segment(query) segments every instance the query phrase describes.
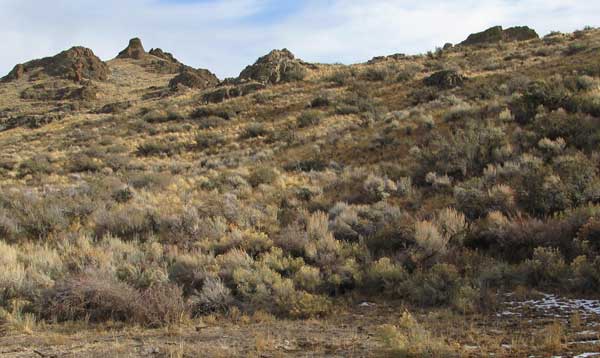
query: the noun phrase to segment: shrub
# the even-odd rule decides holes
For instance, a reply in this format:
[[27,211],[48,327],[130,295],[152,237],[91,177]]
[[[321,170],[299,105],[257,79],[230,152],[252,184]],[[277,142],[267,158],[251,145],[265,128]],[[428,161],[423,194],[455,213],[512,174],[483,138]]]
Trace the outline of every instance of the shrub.
[[110,320],[127,322],[132,320],[136,312],[135,306],[139,299],[136,290],[124,283],[119,282],[113,279],[96,275],[87,275],[70,278],[56,283],[54,287],[44,292],[36,304],[36,309],[43,318],[61,321],[84,320],[88,319],[93,322],[104,322]]
[[552,111],[559,109],[564,104],[567,94],[562,84],[553,83],[549,84],[540,81],[529,84],[522,96],[515,98],[510,105],[510,110],[514,115],[517,122],[521,124],[526,124],[531,122],[538,112],[538,107],[543,106]]
[[453,208],[446,208],[437,213],[435,220],[435,224],[439,229],[441,234],[451,243],[461,246],[464,239],[467,233],[468,228],[465,216]]
[[533,256],[531,260],[527,260],[523,263],[521,268],[526,276],[527,277],[527,281],[530,285],[542,287],[560,287],[566,281],[568,268],[561,254],[557,249],[547,248],[536,248],[533,253]]
[[18,260],[18,252],[16,248],[9,245],[2,241],[0,241],[0,306],[4,306],[11,298],[16,298],[20,295],[21,291],[25,284],[26,276],[25,268]]
[[252,123],[246,127],[244,131],[240,134],[240,139],[247,139],[259,137],[266,136],[272,132],[266,128],[263,124],[257,123]]
[[304,111],[297,119],[297,125],[301,128],[318,125],[321,121],[323,116],[321,112],[317,111]]
[[448,357],[456,355],[456,349],[448,345],[443,339],[435,337],[427,330],[419,324],[413,316],[406,310],[402,316],[399,326],[390,325],[388,324],[384,325],[379,328],[378,337],[386,349],[395,357],[417,358],[426,357]]
[[127,240],[132,240],[143,237],[148,234],[152,233],[156,229],[155,222],[153,217],[148,209],[139,207],[134,204],[127,204],[122,206],[110,209],[102,209],[95,213],[93,220],[95,224],[94,231],[96,237],[101,238],[108,234]]
[[370,174],[363,184],[363,189],[366,194],[367,201],[372,202],[376,202],[384,200],[397,190],[396,184],[392,181],[386,178],[383,178]]
[[183,148],[183,144],[169,141],[148,141],[138,146],[136,153],[141,156],[149,156],[164,155],[171,156],[180,153]]
[[254,187],[256,187],[261,184],[272,184],[276,181],[279,176],[279,172],[271,167],[267,166],[260,166],[252,171],[251,175],[248,178],[248,183]]
[[224,285],[224,284],[219,278],[208,278],[204,283],[201,290],[193,295],[190,300],[191,300],[192,311],[195,316],[203,315],[215,312],[225,312],[233,302],[233,298],[230,289]]
[[579,42],[577,43],[573,43],[568,46],[564,53],[568,56],[572,56],[585,51],[589,48],[589,45],[584,43]]
[[412,302],[421,306],[436,306],[448,304],[452,300],[461,284],[460,276],[456,267],[449,264],[436,264],[430,269],[420,269],[412,273],[408,280],[398,287],[397,292],[406,297]]
[[416,221],[414,228],[414,240],[418,247],[423,250],[426,257],[431,257],[443,254],[446,252],[449,239],[441,234],[436,226],[432,223],[428,221]]
[[327,95],[320,95],[316,97],[311,101],[310,106],[312,108],[317,108],[326,107],[330,106],[331,102],[331,101]]
[[18,170],[18,176],[21,178],[30,175],[34,176],[39,175],[46,175],[52,173],[54,169],[50,161],[49,156],[45,155],[38,155],[31,158],[20,163]]
[[472,106],[467,103],[460,103],[451,108],[444,116],[444,122],[452,122],[460,120],[464,120],[471,117],[475,115],[477,111]]
[[574,277],[573,287],[577,290],[583,292],[598,292],[600,289],[600,256],[593,259],[583,256],[579,256],[572,262],[571,267]]
[[303,290],[310,292],[316,292],[318,288],[322,285],[321,274],[319,268],[314,267],[306,265],[300,268],[294,275],[294,282],[296,286]]
[[181,287],[171,284],[158,284],[150,287],[138,293],[137,301],[134,302],[134,308],[133,315],[130,319],[134,322],[144,326],[154,328],[172,325],[180,323],[188,314],[187,307],[183,299]]
[[579,242],[583,249],[582,251],[586,252],[589,251],[593,253],[600,253],[600,220],[596,217],[591,217],[579,231],[577,235]]
[[394,262],[388,257],[384,257],[370,264],[365,275],[365,287],[369,290],[374,290],[379,292],[394,293],[397,288],[401,284],[408,279],[408,274],[405,269],[401,265]]
[[226,143],[226,139],[222,134],[211,132],[199,132],[196,136],[195,140],[198,148],[202,149],[206,149],[223,145]]

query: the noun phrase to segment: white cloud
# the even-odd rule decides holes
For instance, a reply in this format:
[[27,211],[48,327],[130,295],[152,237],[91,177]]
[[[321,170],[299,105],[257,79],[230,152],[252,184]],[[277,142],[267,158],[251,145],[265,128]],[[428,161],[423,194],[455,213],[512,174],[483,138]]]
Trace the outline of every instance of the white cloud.
[[184,2],[175,5],[165,0],[58,0],[50,1],[28,0],[0,0],[0,54],[0,72],[6,73],[17,63],[54,54],[73,45],[83,45],[91,48],[103,59],[111,59],[124,47],[130,37],[140,36],[146,47],[159,47],[171,52],[183,62],[198,67],[209,68],[221,77],[237,75],[244,67],[272,48],[287,47],[307,61],[336,62],[362,62],[374,56],[400,52],[415,53],[427,51],[446,42],[460,42],[470,33],[498,24],[506,26],[525,24],[531,26],[543,34],[553,30],[572,31],[586,25],[599,26],[600,3],[587,0],[475,0],[444,1],[422,0],[418,2],[401,0],[305,0],[297,11],[287,16],[264,21],[260,15],[278,0],[215,0],[196,3]]

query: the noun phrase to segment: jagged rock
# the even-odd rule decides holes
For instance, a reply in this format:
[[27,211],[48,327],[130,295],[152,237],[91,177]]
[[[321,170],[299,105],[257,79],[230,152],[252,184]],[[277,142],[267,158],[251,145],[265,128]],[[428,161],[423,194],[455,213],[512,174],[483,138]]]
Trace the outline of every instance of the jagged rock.
[[229,99],[245,96],[266,88],[265,84],[258,82],[250,82],[234,86],[225,86],[218,89],[214,91],[207,93],[203,96],[203,101],[206,103],[219,103]]
[[209,71],[205,69],[199,69],[185,68],[181,73],[172,79],[169,83],[169,87],[173,89],[177,89],[181,85],[191,88],[204,89],[215,86],[219,84],[219,80],[214,74]]
[[372,58],[371,60],[367,61],[367,64],[374,64],[384,62],[390,60],[399,61],[397,60],[402,60],[406,58],[406,55],[402,53],[396,53],[398,54],[394,54],[386,56],[377,56]]
[[154,56],[165,60],[170,62],[179,64],[180,63],[172,54],[168,52],[164,52],[162,49],[158,48],[154,49],[154,48],[149,51],[149,54]]
[[246,81],[254,81],[273,84],[302,80],[306,75],[308,64],[298,59],[286,48],[281,50],[273,50],[268,54],[260,58],[252,65],[245,68],[237,79],[238,83]]
[[526,26],[518,27],[513,27],[503,30],[502,26],[495,26],[482,32],[471,34],[466,40],[461,43],[463,45],[476,45],[497,43],[503,41],[509,42],[514,41],[524,41],[539,38],[538,34],[532,29]]
[[138,38],[134,38],[129,41],[129,45],[122,51],[118,54],[117,58],[122,59],[128,59],[126,58],[135,59],[142,59],[146,54],[144,48],[140,39]]
[[442,89],[449,89],[457,87],[462,86],[466,78],[457,72],[452,70],[444,70],[432,74],[432,75],[424,79],[424,84],[428,86],[435,87]]
[[505,41],[525,41],[540,38],[536,31],[526,26],[521,26],[519,27],[513,27],[509,28],[504,31]]
[[3,82],[7,82],[21,79],[27,75],[32,79],[38,78],[40,74],[67,79],[79,82],[85,79],[103,81],[107,79],[110,71],[107,65],[94,54],[92,50],[82,47],[74,47],[56,55],[56,56],[30,61],[26,63],[17,65],[9,74],[2,79]]

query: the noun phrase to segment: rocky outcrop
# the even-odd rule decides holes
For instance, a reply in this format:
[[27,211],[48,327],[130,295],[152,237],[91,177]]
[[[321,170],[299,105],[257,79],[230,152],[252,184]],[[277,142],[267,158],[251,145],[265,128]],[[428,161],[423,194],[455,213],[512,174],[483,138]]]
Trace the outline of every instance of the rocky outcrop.
[[129,45],[117,55],[117,58],[122,59],[136,59],[138,60],[144,58],[146,54],[145,50],[142,44],[142,41],[138,38],[134,38],[129,41]]
[[181,64],[171,53],[163,51],[162,49],[158,48],[154,49],[154,48],[149,51],[150,56],[151,55],[160,58],[164,60],[172,63]]
[[252,65],[245,68],[237,79],[239,83],[246,81],[254,81],[267,84],[275,84],[296,81],[304,79],[307,73],[307,69],[312,66],[298,59],[286,48],[281,50],[273,50],[268,54],[260,58]]
[[444,70],[432,74],[432,75],[424,79],[424,84],[428,86],[435,87],[442,89],[449,89],[462,86],[466,78],[462,75],[455,71],[451,70]]
[[89,82],[81,86],[73,86],[60,81],[54,81],[37,84],[22,91],[20,97],[25,100],[48,101],[61,101],[65,100],[82,101],[93,101],[97,99],[99,92],[98,87]]
[[107,80],[110,71],[107,65],[94,54],[92,50],[82,47],[74,47],[70,49],[62,52],[55,56],[31,61],[26,63],[17,65],[9,74],[2,79],[3,82],[7,82],[21,79],[27,77],[32,80],[44,76],[44,75],[72,80],[78,82],[85,80],[97,80],[102,81]]
[[461,43],[461,45],[477,45],[492,44],[500,42],[526,41],[539,38],[539,35],[532,29],[526,26],[516,27],[512,27],[505,30],[500,26],[496,26],[478,33],[471,34],[466,40]]
[[145,52],[142,42],[138,37],[130,40],[129,45],[122,51],[118,54],[117,59],[129,59],[136,60],[136,64],[137,64],[144,68],[147,72],[161,74],[180,74],[187,70],[195,71],[192,67],[185,65],[179,61],[170,53],[158,48],[152,48],[149,52]]
[[177,89],[181,86],[198,89],[204,89],[218,85],[220,81],[215,75],[208,70],[204,69],[194,69],[186,66],[181,73],[172,79],[169,83],[169,87],[173,89]]

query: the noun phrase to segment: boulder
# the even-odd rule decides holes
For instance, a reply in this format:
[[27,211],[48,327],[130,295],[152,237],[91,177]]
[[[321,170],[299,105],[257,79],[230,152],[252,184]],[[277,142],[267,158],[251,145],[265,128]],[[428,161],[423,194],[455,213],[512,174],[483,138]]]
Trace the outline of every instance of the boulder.
[[432,74],[432,75],[424,79],[424,84],[431,87],[436,87],[440,89],[449,89],[462,86],[466,78],[464,76],[453,70],[444,70]]
[[204,69],[194,69],[189,67],[185,67],[181,73],[172,79],[169,83],[169,87],[173,89],[177,89],[181,85],[191,88],[204,89],[218,85],[220,81],[215,75],[208,70]]
[[122,59],[136,59],[138,60],[143,58],[146,54],[144,48],[140,39],[138,38],[134,38],[129,41],[129,45],[123,50],[118,54],[117,58]]
[[273,50],[268,54],[260,58],[252,65],[245,68],[237,79],[238,84],[245,81],[254,81],[262,83],[274,84],[302,80],[306,75],[308,64],[298,59],[286,48],[281,50]]
[[110,73],[108,66],[94,54],[92,50],[82,47],[73,47],[54,56],[31,61],[26,63],[17,65],[9,74],[2,79],[3,82],[18,80],[29,74],[30,80],[33,75],[38,76],[42,73],[49,76],[67,79],[79,82],[85,80],[97,80],[102,81],[107,80]]
[[500,26],[495,26],[482,32],[471,34],[466,40],[461,43],[461,45],[477,45],[492,44],[504,41],[504,42],[525,41],[539,38],[538,34],[532,29],[526,26],[512,27],[505,30]]

